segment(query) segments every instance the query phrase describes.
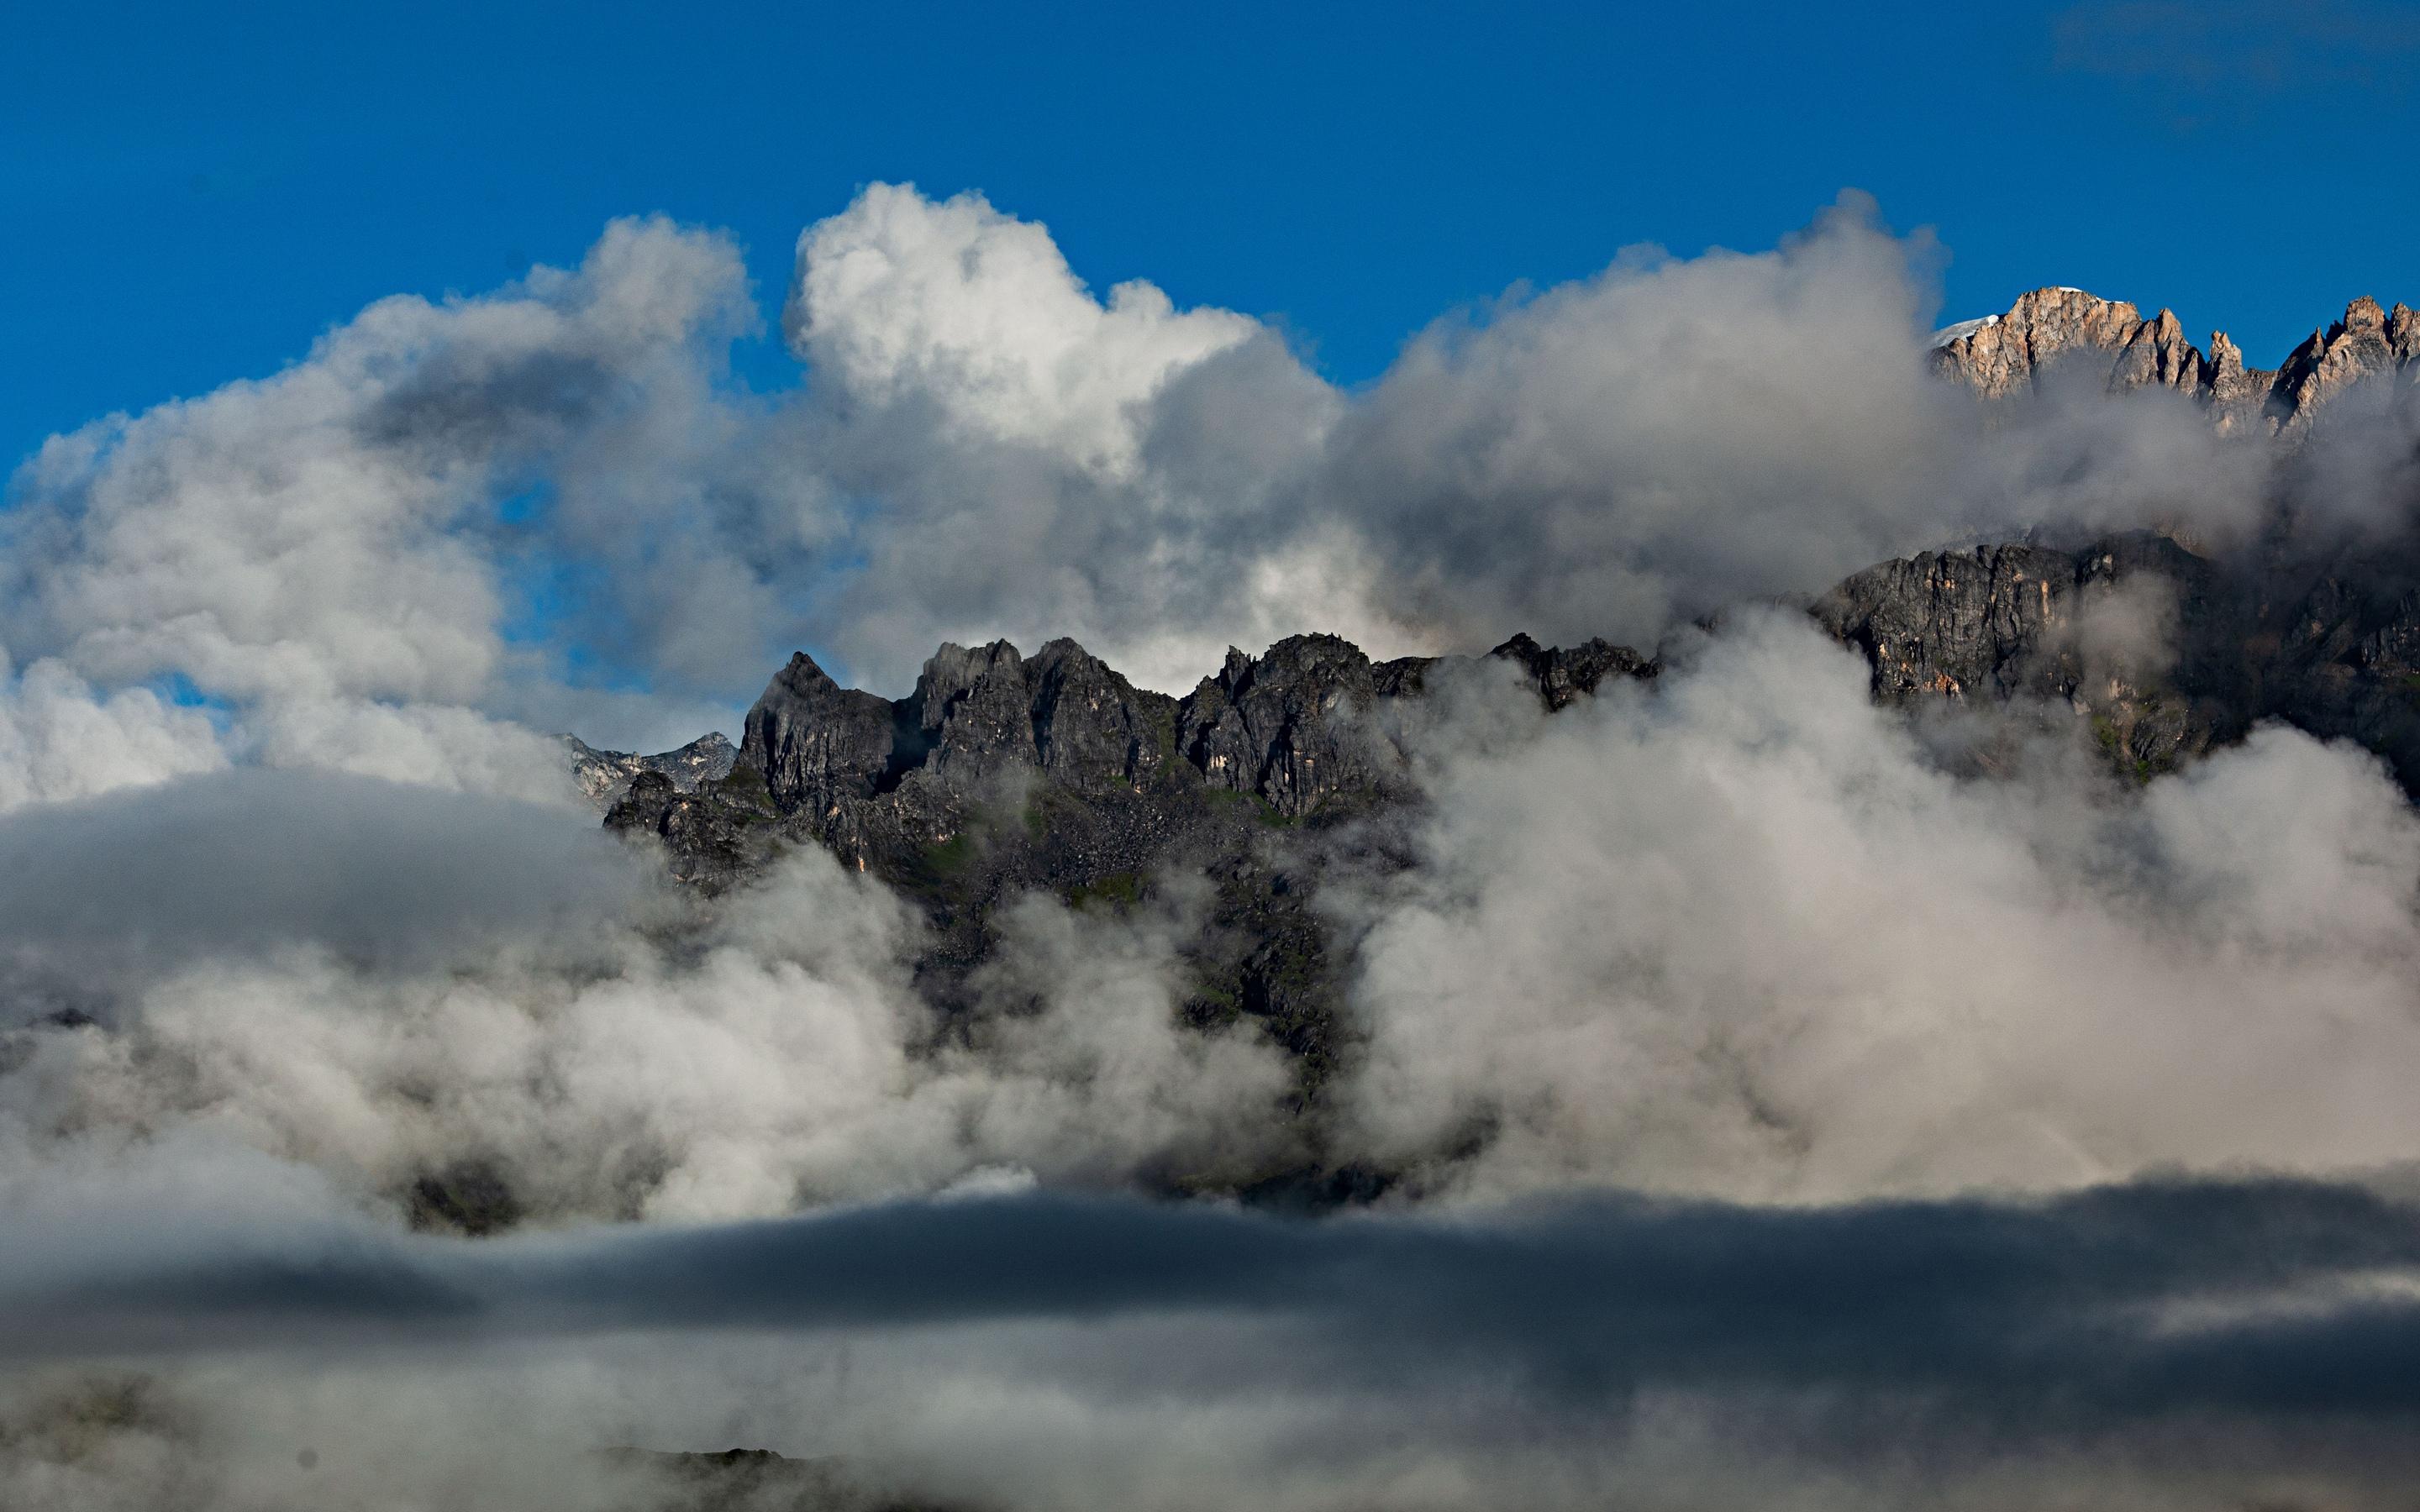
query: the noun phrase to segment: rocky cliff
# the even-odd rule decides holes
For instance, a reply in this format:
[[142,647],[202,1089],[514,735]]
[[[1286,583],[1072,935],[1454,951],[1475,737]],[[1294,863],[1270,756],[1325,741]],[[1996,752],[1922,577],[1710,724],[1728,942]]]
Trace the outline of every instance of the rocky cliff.
[[2069,550],[2020,544],[1922,555],[1874,566],[1845,580],[1813,607],[1819,623],[1868,658],[1876,699],[1896,705],[2020,703],[2070,710],[2123,773],[2139,778],[2170,768],[2264,720],[2280,720],[2323,738],[2348,738],[2384,757],[2408,793],[2420,796],[2420,554],[2358,540],[2329,549],[2296,549],[2276,541],[2235,560],[2208,560],[2162,536],[2135,532]]
[[2420,383],[2420,316],[2399,302],[2390,312],[2367,296],[2352,301],[2341,319],[2315,332],[2274,371],[2246,367],[2242,352],[2224,332],[2212,332],[2207,354],[2188,342],[2174,313],[2164,308],[2146,319],[2133,303],[2108,301],[2071,287],[2045,287],[2021,296],[2007,313],[1962,323],[1937,333],[1931,350],[1935,370],[1991,399],[2032,393],[2053,371],[2074,370],[2111,393],[2162,387],[2203,406],[2224,431],[2292,436],[2311,424],[2327,402],[2364,378],[2385,374],[2405,384]]

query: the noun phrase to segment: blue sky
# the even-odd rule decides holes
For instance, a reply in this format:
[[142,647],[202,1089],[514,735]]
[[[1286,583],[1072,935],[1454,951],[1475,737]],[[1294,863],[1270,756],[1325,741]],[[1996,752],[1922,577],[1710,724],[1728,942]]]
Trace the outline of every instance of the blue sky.
[[[2287,19],[2235,7],[1619,6],[783,7],[520,6],[14,6],[0,62],[0,450],[18,457],[52,430],[274,369],[372,298],[491,287],[534,261],[572,263],[612,215],[655,210],[731,231],[744,243],[769,316],[799,230],[876,178],[984,192],[1007,211],[1044,222],[1094,286],[1148,276],[1175,297],[1278,318],[1331,378],[1365,380],[1426,320],[1524,279],[1545,284],[1591,271],[1627,242],[1768,247],[1848,185],[1873,192],[1895,226],[1934,225],[1947,247],[1946,314],[1963,316],[2050,282],[2176,308],[2197,339],[2216,323],[2268,363],[2354,293],[2420,298],[2408,147],[2420,137],[2420,7],[2318,5]],[[771,334],[737,354],[740,373],[764,387],[796,379]]]

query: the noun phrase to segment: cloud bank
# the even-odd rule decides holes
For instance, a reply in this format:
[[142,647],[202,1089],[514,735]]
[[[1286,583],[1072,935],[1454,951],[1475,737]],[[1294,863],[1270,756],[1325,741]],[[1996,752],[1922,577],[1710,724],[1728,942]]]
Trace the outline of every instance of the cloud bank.
[[2420,823],[2375,757],[2275,727],[2134,793],[2049,737],[1993,779],[1953,775],[1902,719],[1868,700],[1865,665],[1800,621],[1748,618],[1692,651],[1655,690],[1615,689],[1485,749],[1465,733],[1518,728],[1521,707],[1437,732],[1422,753],[1435,803],[1411,872],[1336,906],[1367,930],[1356,995],[1370,1057],[1347,1096],[1364,1149],[1397,1163],[1487,1135],[1484,1150],[1439,1179],[1516,1190],[1583,1180],[1791,1200],[2086,1183],[2164,1167],[2338,1169],[2401,1163],[2420,1145],[2401,1088],[2420,1068]]
[[[1056,1504],[1460,1506],[1513,1492],[1543,1505],[1589,1505],[1611,1483],[1674,1504],[1799,1489],[1818,1506],[1861,1494],[1885,1504],[1992,1504],[2023,1465],[2039,1496],[2086,1494],[2149,1507],[2248,1486],[2369,1505],[2411,1468],[2397,1427],[2409,1412],[2420,1224],[2406,1201],[2352,1187],[2238,1181],[2133,1184],[2031,1205],[1976,1199],[1802,1211],[1595,1196],[1445,1220],[1368,1216],[1307,1223],[1219,1210],[1033,1195],[876,1208],[735,1227],[463,1244],[332,1227],[206,1222],[10,1257],[0,1288],[21,1380],[44,1381],[41,1356],[63,1346],[147,1359],[161,1457],[198,1479],[269,1482],[261,1505],[288,1505],[376,1470],[414,1488],[523,1481],[514,1437],[428,1402],[439,1381],[491,1411],[505,1377],[529,1391],[511,1417],[597,1432],[650,1368],[694,1391],[708,1370],[706,1434],[717,1412],[778,1422],[792,1452],[876,1418],[892,1478],[926,1491]],[[309,1434],[325,1476],[296,1475],[198,1405],[169,1412],[188,1378],[240,1392],[270,1443]],[[299,1369],[327,1372],[345,1405],[380,1402],[366,1433],[338,1434],[277,1384]],[[538,1437],[534,1458],[574,1473],[540,1504],[603,1505],[596,1471]],[[384,1434],[411,1421],[463,1432],[399,1466]],[[113,1490],[146,1466],[76,1463]],[[732,1329],[774,1350],[701,1343]]]

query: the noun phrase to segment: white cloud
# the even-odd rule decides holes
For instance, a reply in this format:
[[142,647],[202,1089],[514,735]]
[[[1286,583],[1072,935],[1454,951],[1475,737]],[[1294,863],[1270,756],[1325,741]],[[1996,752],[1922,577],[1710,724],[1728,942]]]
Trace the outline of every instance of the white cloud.
[[1941,471],[1961,432],[1959,406],[1925,376],[1915,333],[1929,320],[1928,240],[1891,237],[1863,196],[1847,196],[1776,252],[1676,259],[1652,247],[1631,248],[1598,276],[1507,301],[1470,318],[1446,318],[1420,335],[1341,427],[1320,481],[1321,496],[1352,512],[1391,569],[1389,586],[1412,618],[1440,620],[1469,639],[1527,627],[1552,640],[1598,634],[1650,641],[1674,619],[1750,595],[1812,587],[1947,528],[1957,504],[1942,496]]
[[[2050,751],[2009,779],[1958,779],[1934,767],[1896,716],[1869,704],[1863,665],[1802,625],[1774,620],[1714,641],[1651,694],[1626,689],[1565,713],[1511,749],[1455,749],[1451,728],[1432,736],[1434,809],[1417,871],[1373,899],[1356,1001],[1371,1053],[1346,1089],[1354,1146],[1383,1161],[1428,1161],[1437,1187],[1492,1192],[1587,1180],[1793,1200],[2098,1182],[2154,1168],[2334,1170],[2403,1162],[2420,1136],[2404,1088],[2419,1072],[2420,821],[2373,757],[2276,728],[2135,794]],[[1489,1137],[1466,1163],[1438,1159],[1476,1133]]]
[[981,439],[1040,446],[1088,471],[1131,478],[1139,464],[1143,409],[1178,374],[1261,334],[1257,321],[1221,309],[1175,310],[1166,294],[1142,280],[1118,285],[1104,304],[1088,293],[1043,226],[1001,213],[978,193],[962,193],[936,203],[908,186],[876,184],[846,209],[803,232],[784,328],[798,355],[846,406],[931,405],[948,427]]
[[[721,1218],[787,1213],[802,1204],[939,1190],[988,1171],[1086,1182],[1249,1175],[1287,1151],[1290,1068],[1249,1026],[1208,1037],[1181,1026],[1179,949],[1206,901],[1184,891],[1128,918],[1075,914],[1043,898],[1006,910],[976,1018],[945,1029],[908,982],[922,927],[889,892],[814,849],[798,853],[763,884],[702,915],[640,886],[634,859],[576,814],[405,786],[241,774],[163,790],[157,802],[0,821],[0,854],[26,879],[0,940],[17,1022],[0,1077],[0,1168],[34,1169],[147,1139],[198,1134],[324,1173],[351,1202],[370,1209],[399,1201],[418,1179],[474,1165],[494,1173],[532,1220]],[[101,1023],[24,1024],[60,1002]],[[148,870],[115,894],[94,879],[137,864]]]
[[[229,706],[235,730],[279,761],[395,770],[442,782],[494,780],[492,748],[511,733],[484,730],[479,711],[495,707],[509,656],[500,628],[508,608],[496,505],[543,477],[551,459],[665,386],[681,386],[707,349],[747,317],[744,278],[728,244],[655,221],[613,224],[577,271],[540,270],[523,283],[480,299],[382,301],[320,339],[307,359],[278,375],[96,424],[50,443],[20,471],[6,529],[9,575],[6,637],[18,655],[50,658],[108,688],[176,674]],[[398,709],[415,735],[390,745],[347,733]]]
[[126,688],[103,696],[55,659],[44,658],[14,677],[0,679],[0,811],[29,803],[58,802],[220,767],[226,760],[209,718],[199,710],[179,708],[145,687]]

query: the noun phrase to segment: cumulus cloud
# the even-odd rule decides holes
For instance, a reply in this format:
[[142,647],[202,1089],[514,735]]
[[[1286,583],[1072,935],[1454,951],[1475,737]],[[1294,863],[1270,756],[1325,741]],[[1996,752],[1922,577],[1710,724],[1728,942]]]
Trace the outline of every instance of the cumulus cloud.
[[1921,342],[1934,316],[1937,248],[1928,234],[1893,234],[1869,197],[1850,193],[1771,252],[1676,258],[1653,247],[1627,248],[1602,274],[1450,316],[1418,335],[1375,384],[1352,393],[1320,380],[1264,325],[1222,310],[1179,310],[1144,284],[1093,297],[1039,227],[967,194],[937,203],[907,188],[877,186],[801,238],[784,328],[808,369],[808,394],[780,421],[843,496],[881,501],[841,521],[824,549],[847,564],[806,620],[817,640],[878,687],[904,682],[930,643],[1073,635],[1147,684],[1182,691],[1231,643],[1252,645],[1304,629],[1338,630],[1385,654],[1491,645],[1517,626],[1564,641],[1599,634],[1650,645],[1674,625],[1744,599],[1811,593],[1870,562],[1974,532],[2050,525],[2083,531],[2151,524],[2230,541],[2257,523],[2272,458],[2260,444],[2222,438],[2175,395],[2054,393],[2018,415],[1993,415],[1929,375]]
[[1362,633],[1386,625],[1363,601],[1357,570],[1340,543],[1301,514],[1295,490],[1342,401],[1255,319],[1215,308],[1179,311],[1152,285],[1128,282],[1097,300],[1066,264],[1043,226],[1006,216],[971,193],[935,203],[909,188],[878,185],[802,237],[784,327],[809,371],[809,393],[791,417],[844,491],[884,501],[849,524],[850,569],[813,624],[845,663],[879,683],[903,681],[940,639],[978,644],[1003,634],[1033,642],[1072,634],[1153,685],[1188,684],[1236,637],[1257,642],[1332,621]]
[[121,688],[103,696],[56,659],[44,658],[16,676],[0,679],[0,811],[33,803],[59,802],[219,768],[227,761],[214,725],[203,711],[177,706],[147,687]]
[[1177,312],[1165,293],[1140,280],[1117,285],[1104,304],[1088,294],[1044,227],[1001,213],[977,194],[961,194],[937,204],[907,187],[876,184],[846,210],[803,234],[784,328],[798,356],[856,404],[928,403],[945,424],[984,439],[1035,445],[1094,471],[1131,474],[1140,459],[1140,412],[1177,375],[1253,338],[1261,329],[1249,317],[1215,308]]
[[2000,779],[1957,778],[1929,759],[1916,733],[1867,699],[1865,667],[1801,624],[1774,619],[1714,639],[1651,691],[1624,689],[1559,716],[1510,748],[1474,750],[1433,731],[1425,753],[1435,803],[1413,870],[1344,908],[1367,931],[1355,996],[1370,1058],[1347,1092],[1360,1147],[1385,1162],[1434,1160],[1440,1185],[1503,1192],[1584,1180],[1796,1200],[2090,1182],[2160,1167],[2335,1169],[2402,1162],[2420,1141],[2400,1088],[2419,1070],[2420,823],[2374,757],[2276,727],[2135,793],[2048,749]]
[[365,1210],[438,1202],[437,1215],[462,1221],[444,1184],[468,1180],[495,1211],[473,1221],[731,1217],[789,1211],[802,1204],[1017,1180],[1106,1184],[1235,1179],[1287,1150],[1288,1067],[1249,1026],[1207,1037],[1182,1026],[1179,947],[1202,901],[1184,897],[1127,920],[1078,914],[1041,898],[1009,910],[971,1021],[946,1026],[914,991],[908,967],[923,926],[886,891],[818,852],[799,853],[765,884],[708,913],[659,896],[636,857],[561,810],[399,785],[245,774],[169,787],[129,810],[35,811],[0,826],[17,893],[4,942],[15,1021],[0,1049],[0,1172],[36,1173],[74,1152],[103,1162],[162,1138],[205,1137],[318,1170]]
[[1742,595],[1810,586],[1944,528],[1936,463],[1961,418],[1958,398],[1927,379],[1911,337],[1931,313],[1927,239],[1891,237],[1867,199],[1851,195],[1774,253],[1675,259],[1652,247],[1629,249],[1602,274],[1437,325],[1420,335],[1341,427],[1319,486],[1362,517],[1417,617],[1453,625],[1464,640],[1518,622],[1552,640],[1598,633],[1650,641],[1679,614],[1700,613]]
[[503,632],[510,609],[504,503],[589,436],[695,383],[698,367],[750,316],[739,262],[727,243],[654,221],[613,224],[577,271],[544,270],[497,294],[477,299],[381,301],[321,339],[307,359],[280,374],[55,438],[20,471],[4,527],[8,579],[0,634],[18,658],[54,659],[73,674],[113,689],[175,677],[227,710],[234,741],[275,765],[318,765],[529,794],[545,791],[543,744],[498,717],[515,658]]

